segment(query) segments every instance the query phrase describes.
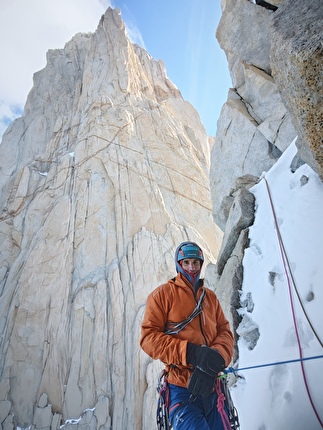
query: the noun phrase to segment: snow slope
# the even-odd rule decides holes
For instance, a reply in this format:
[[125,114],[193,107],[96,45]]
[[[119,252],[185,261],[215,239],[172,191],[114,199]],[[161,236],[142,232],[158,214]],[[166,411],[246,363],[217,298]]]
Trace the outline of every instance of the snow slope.
[[[323,356],[323,320],[322,316],[323,304],[323,185],[314,171],[306,164],[298,168],[295,173],[290,172],[290,164],[297,151],[294,141],[270,171],[251,190],[256,198],[256,212],[255,221],[249,232],[250,246],[246,251],[243,263],[244,267],[244,279],[241,300],[249,304],[240,309],[244,324],[240,326],[239,355],[238,368],[260,365],[311,357]],[[323,428],[323,357],[308,360],[243,370],[237,372],[241,376],[232,390],[232,396],[239,413],[241,430],[314,430]],[[278,225],[277,231],[266,185],[266,179],[271,194]],[[250,339],[257,338],[257,327],[260,335],[255,347],[251,349]],[[283,263],[281,246],[285,248],[287,258]],[[304,311],[297,297],[294,282],[304,307]],[[278,244],[278,229],[282,237],[283,245]],[[304,364],[305,380],[303,376],[301,364]],[[296,322],[297,331],[294,324],[293,308]],[[311,321],[311,326],[306,317],[305,313]],[[289,291],[289,286],[291,291],[292,306]]]

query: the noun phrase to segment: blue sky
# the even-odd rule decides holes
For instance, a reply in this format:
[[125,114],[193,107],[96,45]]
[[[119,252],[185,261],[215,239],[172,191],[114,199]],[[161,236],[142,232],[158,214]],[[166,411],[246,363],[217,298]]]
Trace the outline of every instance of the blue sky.
[[65,43],[77,32],[94,32],[101,16],[109,5],[119,8],[126,25],[128,34],[132,41],[141,45],[156,59],[160,59],[164,62],[168,76],[180,90],[184,98],[196,108],[209,135],[215,135],[217,120],[231,84],[226,58],[215,37],[215,32],[221,15],[220,0],[165,0],[159,3],[150,0],[63,0],[1,0],[0,29],[0,50],[2,61],[0,72],[0,137],[10,121],[21,114],[27,95],[31,88],[33,73],[46,66],[46,52],[50,49],[63,48]]

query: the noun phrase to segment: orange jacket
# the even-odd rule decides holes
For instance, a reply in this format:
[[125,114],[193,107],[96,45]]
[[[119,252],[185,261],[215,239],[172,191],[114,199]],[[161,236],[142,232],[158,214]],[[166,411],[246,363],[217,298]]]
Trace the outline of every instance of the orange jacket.
[[[229,323],[225,317],[220,304],[215,294],[211,289],[200,287],[195,295],[192,284],[179,272],[174,280],[170,280],[157,288],[148,296],[145,313],[142,325],[142,333],[140,343],[143,350],[154,359],[159,359],[165,363],[168,374],[168,382],[180,386],[187,387],[193,368],[186,362],[186,351],[188,341],[197,345],[205,345],[217,349],[224,359],[227,367],[232,359],[234,342]],[[165,322],[179,322],[187,318],[193,311],[204,288],[206,293],[202,306],[204,311],[199,315],[177,334],[169,335],[164,333]]]

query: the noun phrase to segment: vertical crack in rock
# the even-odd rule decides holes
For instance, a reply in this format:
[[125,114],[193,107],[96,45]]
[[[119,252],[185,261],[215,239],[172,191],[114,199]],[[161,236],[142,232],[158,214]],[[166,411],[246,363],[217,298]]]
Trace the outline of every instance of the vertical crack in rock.
[[212,221],[209,183],[210,147],[205,131],[197,113],[168,79],[163,63],[155,60],[143,49],[128,42],[119,12],[108,9],[94,34],[78,34],[61,49],[48,51],[46,68],[34,74],[34,85],[29,94],[23,116],[12,124],[0,147],[0,194],[1,280],[0,322],[3,335],[0,345],[0,384],[9,383],[4,399],[8,407],[7,418],[19,426],[58,426],[85,425],[94,430],[99,423],[115,430],[129,428],[150,428],[154,419],[155,381],[160,368],[139,350],[140,326],[147,296],[152,289],[175,274],[173,255],[178,243],[187,239],[198,241],[205,251],[206,263],[215,263],[223,234]]

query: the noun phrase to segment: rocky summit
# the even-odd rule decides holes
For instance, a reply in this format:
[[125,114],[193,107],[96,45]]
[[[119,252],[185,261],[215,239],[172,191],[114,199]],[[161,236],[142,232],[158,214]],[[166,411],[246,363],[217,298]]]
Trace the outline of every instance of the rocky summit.
[[143,410],[151,410],[149,404],[155,396],[143,396],[148,384],[154,390],[151,361],[139,348],[140,326],[147,294],[160,283],[175,275],[173,256],[177,243],[189,239],[198,241],[205,251],[207,260],[215,262],[223,233],[213,222],[209,183],[210,151],[208,137],[195,109],[183,99],[178,89],[167,77],[163,62],[154,60],[144,49],[129,42],[119,11],[108,9],[94,34],[77,34],[63,49],[48,51],[46,68],[34,74],[34,84],[27,101],[23,115],[8,128],[0,148],[1,172],[1,199],[0,316],[1,325],[0,368],[0,421],[9,426],[52,428],[79,419],[91,428],[141,429]]
[[[119,10],[108,9],[94,34],[78,34],[62,49],[48,51],[46,68],[36,73],[22,116],[11,124],[4,135],[0,151],[0,430],[27,429],[152,430],[155,422],[157,377],[162,365],[150,359],[139,347],[140,327],[147,296],[156,286],[175,275],[174,252],[179,242],[189,239],[198,242],[206,253],[205,276],[207,286],[215,290],[234,331],[236,342],[234,361],[239,358],[238,340],[246,323],[238,312],[242,305],[251,314],[257,306],[250,294],[240,303],[244,276],[244,256],[249,244],[249,228],[254,222],[258,202],[250,189],[273,167],[294,139],[298,150],[289,167],[292,173],[306,162],[322,179],[322,0],[221,0],[222,16],[215,35],[227,58],[233,84],[218,120],[216,138],[209,139],[195,109],[183,99],[179,90],[168,78],[163,63],[152,58],[145,50],[129,41]],[[258,328],[253,343],[264,335]]]

